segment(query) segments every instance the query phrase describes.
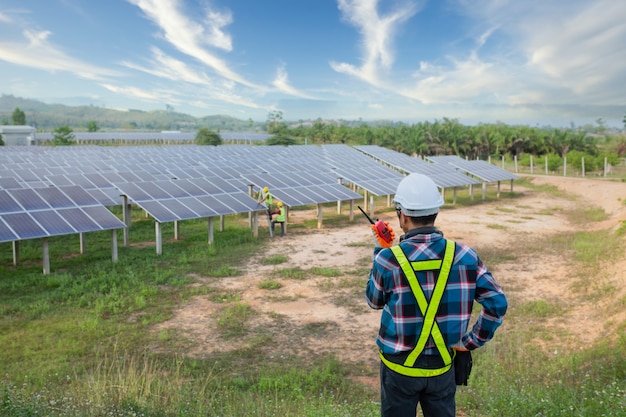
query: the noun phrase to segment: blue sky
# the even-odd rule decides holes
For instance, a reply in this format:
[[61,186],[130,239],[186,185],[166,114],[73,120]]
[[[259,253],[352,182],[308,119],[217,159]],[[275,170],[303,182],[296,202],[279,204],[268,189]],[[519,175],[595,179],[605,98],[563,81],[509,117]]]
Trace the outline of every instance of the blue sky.
[[325,119],[418,121],[454,118],[465,124],[500,122],[515,124],[566,126],[593,123],[600,117],[609,125],[621,127],[626,108],[626,1],[613,0],[39,0],[3,0],[0,6],[0,93],[64,104],[91,104],[108,108],[154,110],[168,107],[197,116],[225,114],[246,120],[265,121],[270,111],[282,110],[284,120]]

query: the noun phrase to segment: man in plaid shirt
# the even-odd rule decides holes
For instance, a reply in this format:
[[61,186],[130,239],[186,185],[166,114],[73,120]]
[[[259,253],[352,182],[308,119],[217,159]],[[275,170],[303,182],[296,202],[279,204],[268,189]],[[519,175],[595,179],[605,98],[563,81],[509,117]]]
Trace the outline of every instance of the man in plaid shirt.
[[[404,233],[399,239],[399,245],[392,247],[380,239],[375,239],[374,260],[366,290],[366,299],[372,309],[382,309],[381,323],[376,342],[380,350],[381,406],[382,416],[415,417],[418,402],[425,417],[454,417],[456,386],[454,362],[460,370],[459,362],[454,361],[455,355],[471,362],[470,351],[482,346],[491,339],[501,323],[508,305],[504,293],[473,249],[461,243],[446,240],[434,223],[443,200],[434,182],[427,175],[411,174],[402,180],[397,189],[394,201],[400,225]],[[470,329],[469,324],[474,300],[482,306],[478,319]],[[468,369],[463,377],[465,382],[469,373]]]

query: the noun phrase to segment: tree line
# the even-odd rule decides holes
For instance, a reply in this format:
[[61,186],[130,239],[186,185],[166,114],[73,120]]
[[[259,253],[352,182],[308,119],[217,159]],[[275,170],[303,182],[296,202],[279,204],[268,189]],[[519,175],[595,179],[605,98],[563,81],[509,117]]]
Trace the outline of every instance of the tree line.
[[[516,158],[523,164],[529,160],[529,155],[540,156],[550,156],[551,161],[561,159],[568,155],[586,159],[591,164],[591,160],[608,157],[611,164],[617,164],[620,158],[626,157],[626,135],[608,132],[599,118],[597,128],[592,132],[587,129],[572,127],[568,129],[545,127],[533,127],[521,125],[508,125],[503,123],[481,124],[470,126],[461,124],[458,119],[444,117],[440,120],[418,122],[413,124],[391,122],[384,124],[375,124],[362,122],[326,121],[319,119],[311,122],[285,123],[281,111],[271,111],[264,126],[266,131],[274,136],[265,142],[269,145],[318,144],[377,145],[410,155],[457,155],[470,159],[482,159],[506,157],[511,159]],[[219,130],[204,127],[197,130],[196,144],[221,145]],[[64,125],[53,130],[55,136],[54,145],[74,144],[72,127]],[[11,116],[12,125],[26,124],[26,114],[17,106]],[[90,119],[87,123],[87,130],[94,132],[100,130],[98,122]]]
[[599,133],[590,133],[584,130],[575,128],[567,129],[508,125],[503,123],[483,124],[472,126],[463,125],[457,119],[447,118],[440,120],[419,122],[414,124],[402,124],[374,127],[364,123],[356,127],[349,127],[338,124],[327,123],[319,119],[310,124],[300,124],[292,127],[281,121],[281,114],[270,113],[267,124],[269,133],[274,133],[280,137],[290,138],[296,143],[323,144],[338,143],[352,145],[377,145],[410,155],[457,155],[471,159],[486,159],[496,157],[522,158],[523,155],[555,155],[561,158],[572,152],[598,157],[611,154],[619,159],[626,156],[626,136],[607,132]]

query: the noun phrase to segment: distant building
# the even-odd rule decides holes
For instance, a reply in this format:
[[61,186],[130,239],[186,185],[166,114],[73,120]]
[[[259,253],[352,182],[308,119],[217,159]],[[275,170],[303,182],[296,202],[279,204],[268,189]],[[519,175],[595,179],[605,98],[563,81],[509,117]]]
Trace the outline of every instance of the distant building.
[[35,134],[36,128],[29,126],[0,125],[0,134],[6,146],[23,145],[27,146],[33,144],[35,139]]

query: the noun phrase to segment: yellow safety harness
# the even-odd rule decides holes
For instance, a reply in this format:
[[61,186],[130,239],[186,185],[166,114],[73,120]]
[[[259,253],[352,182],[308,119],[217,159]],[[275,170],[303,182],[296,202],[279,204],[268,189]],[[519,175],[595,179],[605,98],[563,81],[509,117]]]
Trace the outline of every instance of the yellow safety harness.
[[[402,375],[414,377],[432,377],[444,374],[451,368],[453,357],[447,347],[435,318],[446,286],[453,261],[455,249],[454,241],[447,240],[443,260],[409,261],[400,246],[393,246],[391,249],[406,277],[417,302],[419,308],[423,317],[423,325],[416,345],[407,357],[403,364],[399,364],[392,362],[386,358],[380,349],[379,354],[382,361],[388,368]],[[436,347],[444,362],[444,367],[436,369],[425,369],[413,367],[418,357],[423,351],[431,334]],[[416,271],[428,271],[431,270],[440,270],[430,302],[428,302],[415,274]]]

